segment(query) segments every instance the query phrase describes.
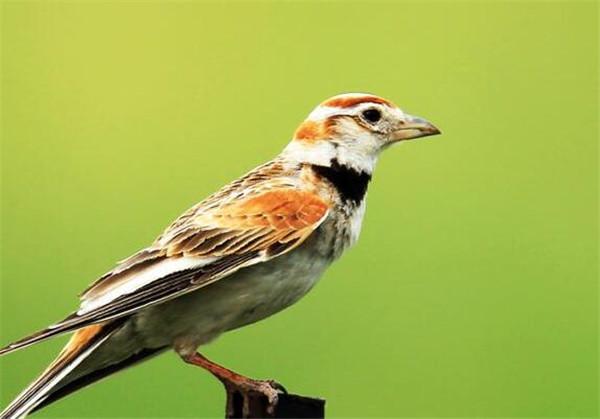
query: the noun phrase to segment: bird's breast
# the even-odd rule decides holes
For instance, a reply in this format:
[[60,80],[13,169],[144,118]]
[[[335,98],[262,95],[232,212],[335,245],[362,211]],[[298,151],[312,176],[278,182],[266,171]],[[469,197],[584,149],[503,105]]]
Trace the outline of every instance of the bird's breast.
[[333,261],[341,256],[345,250],[354,245],[358,240],[366,207],[366,201],[364,198],[359,204],[342,204],[336,205],[331,213],[321,226],[316,230],[314,235],[311,239],[316,242],[315,246],[324,256],[329,258]]

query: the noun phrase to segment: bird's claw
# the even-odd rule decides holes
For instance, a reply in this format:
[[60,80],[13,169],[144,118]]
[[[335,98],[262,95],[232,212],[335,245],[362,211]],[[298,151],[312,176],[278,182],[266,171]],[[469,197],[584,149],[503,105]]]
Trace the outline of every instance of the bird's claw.
[[287,392],[284,387],[280,384],[273,380],[249,380],[248,382],[244,383],[243,387],[246,392],[251,392],[260,394],[266,397],[268,401],[269,407],[273,407],[277,405],[279,394],[282,393],[286,394]]
[[279,392],[283,393],[284,394],[288,394],[288,392],[286,388],[280,383],[276,381],[271,379],[272,380],[266,380],[267,383],[273,388]]
[[[228,393],[235,392],[239,393],[242,397],[242,411],[246,417],[250,410],[250,405],[257,402],[262,396],[266,401],[266,410],[269,415],[273,415],[276,407],[278,403],[280,394],[288,394],[283,385],[273,380],[257,380],[244,377],[243,381],[232,382],[226,380],[222,380],[227,389]],[[230,408],[235,410],[233,407]]]

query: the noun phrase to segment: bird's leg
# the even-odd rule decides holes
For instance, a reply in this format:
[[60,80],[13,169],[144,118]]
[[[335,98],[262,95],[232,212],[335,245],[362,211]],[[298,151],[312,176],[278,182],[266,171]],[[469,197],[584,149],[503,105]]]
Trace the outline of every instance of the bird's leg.
[[210,372],[224,384],[228,394],[228,412],[232,412],[234,403],[233,396],[237,393],[241,395],[243,399],[243,414],[246,418],[250,413],[252,403],[256,402],[257,396],[266,398],[267,402],[267,413],[272,414],[278,401],[278,396],[280,392],[286,393],[285,388],[281,385],[273,380],[255,380],[237,373],[222,366],[208,359],[199,353],[194,353],[182,355],[182,359],[187,363],[202,367]]

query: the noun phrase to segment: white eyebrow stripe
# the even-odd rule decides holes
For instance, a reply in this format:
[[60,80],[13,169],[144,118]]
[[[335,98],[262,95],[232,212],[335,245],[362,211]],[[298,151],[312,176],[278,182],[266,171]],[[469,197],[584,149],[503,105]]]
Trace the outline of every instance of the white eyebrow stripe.
[[306,120],[316,121],[320,121],[328,118],[335,115],[354,115],[362,109],[367,108],[374,106],[379,106],[389,108],[394,112],[398,112],[401,117],[405,114],[399,109],[393,109],[386,105],[367,101],[355,105],[351,107],[333,107],[321,105],[314,109],[308,116]]
[[318,106],[308,115],[307,120],[316,121],[323,120],[335,115],[348,115],[352,114],[351,110],[354,108],[329,107],[327,106]]

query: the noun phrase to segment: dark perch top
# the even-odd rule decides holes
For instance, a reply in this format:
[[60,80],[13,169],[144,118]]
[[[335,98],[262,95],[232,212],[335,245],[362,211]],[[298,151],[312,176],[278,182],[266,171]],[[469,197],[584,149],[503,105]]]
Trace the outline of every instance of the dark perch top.
[[[254,394],[250,393],[245,401],[242,393],[236,388],[226,386],[227,397],[226,408],[226,419],[244,418],[316,418],[321,419],[325,417],[325,399],[312,398],[280,392],[277,403],[270,407],[267,398],[260,394]],[[244,407],[245,402],[247,403],[246,410]]]

